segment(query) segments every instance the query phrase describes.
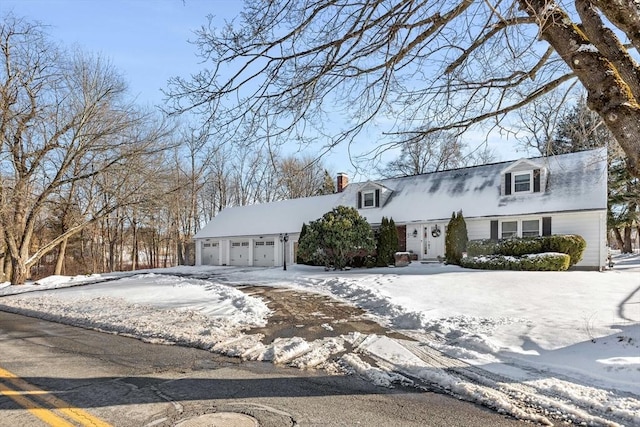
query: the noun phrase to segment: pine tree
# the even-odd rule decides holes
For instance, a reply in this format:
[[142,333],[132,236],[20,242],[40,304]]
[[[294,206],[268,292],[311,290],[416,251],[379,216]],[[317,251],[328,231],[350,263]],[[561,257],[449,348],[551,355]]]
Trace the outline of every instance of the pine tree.
[[465,252],[468,241],[468,237],[466,223],[462,214],[462,210],[457,213],[453,212],[447,228],[445,239],[445,254],[446,262],[450,264],[460,265],[463,252]]
[[[298,241],[302,241],[304,237],[307,233],[307,227],[306,223],[303,223],[300,233]],[[299,264],[305,264],[305,262],[302,256],[301,255],[299,249],[296,256],[296,263]]]
[[336,193],[336,185],[333,178],[332,177],[326,169],[324,171],[324,177],[322,187],[318,190],[317,194],[319,195],[323,195],[332,194]]
[[377,251],[376,266],[387,266],[394,263],[394,255],[398,248],[398,239],[396,226],[392,218],[390,220],[383,216],[377,239]]

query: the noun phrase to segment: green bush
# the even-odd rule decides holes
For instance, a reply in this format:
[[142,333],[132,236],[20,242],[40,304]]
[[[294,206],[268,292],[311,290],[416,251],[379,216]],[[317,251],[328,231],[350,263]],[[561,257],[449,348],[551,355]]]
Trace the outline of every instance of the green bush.
[[582,236],[576,235],[554,235],[550,236],[545,236],[544,252],[558,252],[568,254],[570,257],[570,266],[574,266],[582,259],[584,251],[586,247],[586,241]]
[[450,264],[460,265],[463,254],[467,249],[468,238],[466,224],[461,210],[457,214],[454,212],[448,224],[445,239],[445,254],[446,262]]
[[569,255],[570,259],[570,266],[577,264],[582,258],[586,246],[586,242],[580,235],[551,235],[551,236],[516,238],[494,241],[487,239],[470,241],[467,245],[467,252],[469,257],[493,255],[514,256],[518,257],[527,254],[532,254],[556,252]]
[[398,236],[395,224],[392,218],[390,220],[383,216],[377,238],[376,257],[375,265],[383,267],[394,263],[394,255],[398,250]]
[[520,256],[527,254],[532,254],[546,252],[544,249],[543,238],[539,237],[528,237],[526,238],[513,238],[504,240],[500,242],[498,254]]
[[351,263],[357,257],[364,259],[367,255],[371,255],[375,249],[375,240],[370,226],[354,207],[338,206],[318,220],[310,222],[303,238],[299,239],[298,253],[305,262],[321,263],[327,267],[332,267],[336,269],[342,269]]
[[467,268],[491,270],[541,271],[564,271],[569,268],[570,260],[570,256],[562,253],[539,253],[537,254],[528,254],[518,257],[514,256],[496,255],[480,256],[463,258],[460,265]]
[[496,241],[488,239],[483,239],[481,240],[470,240],[467,244],[467,253],[469,257],[497,254],[498,250],[499,243]]

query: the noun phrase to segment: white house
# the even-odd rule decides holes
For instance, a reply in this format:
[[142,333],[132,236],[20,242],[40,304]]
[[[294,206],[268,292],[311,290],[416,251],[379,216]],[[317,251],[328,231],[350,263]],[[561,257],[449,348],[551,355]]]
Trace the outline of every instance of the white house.
[[496,239],[517,236],[534,236],[556,234],[578,234],[585,238],[587,245],[583,258],[576,268],[601,269],[606,265],[607,162],[605,149],[598,149],[576,153],[519,160],[397,178],[346,184],[346,177],[341,174],[338,178],[339,193],[247,206],[226,208],[195,235],[197,265],[282,266],[285,258],[287,263],[294,263],[299,233],[303,224],[320,218],[323,214],[340,205],[356,207],[372,226],[379,225],[383,216],[393,218],[400,231],[402,249],[413,252],[419,260],[429,260],[444,256],[444,240],[446,227],[452,212],[462,210],[467,226],[469,239]]

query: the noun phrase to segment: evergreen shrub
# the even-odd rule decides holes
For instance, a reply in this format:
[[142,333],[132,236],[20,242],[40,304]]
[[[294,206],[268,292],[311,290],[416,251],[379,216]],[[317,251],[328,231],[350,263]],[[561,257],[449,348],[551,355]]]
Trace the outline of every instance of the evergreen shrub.
[[540,271],[564,271],[568,269],[570,265],[570,256],[563,253],[539,253],[535,254],[527,254],[522,256],[490,255],[484,256],[468,257],[461,260],[461,267],[490,270]]
[[466,224],[461,210],[457,214],[453,211],[451,219],[448,224],[445,237],[445,258],[447,263],[450,264],[460,265],[463,254],[467,249],[468,237]]

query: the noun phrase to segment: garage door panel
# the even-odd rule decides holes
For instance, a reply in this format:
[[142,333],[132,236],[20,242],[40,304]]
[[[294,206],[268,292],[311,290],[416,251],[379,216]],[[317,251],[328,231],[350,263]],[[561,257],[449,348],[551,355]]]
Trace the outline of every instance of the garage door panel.
[[230,251],[230,265],[237,266],[249,266],[249,241],[232,241]]
[[202,249],[202,265],[219,265],[219,242],[204,242]]
[[268,241],[259,240],[254,243],[254,266],[261,266],[270,267],[274,266],[274,240]]

